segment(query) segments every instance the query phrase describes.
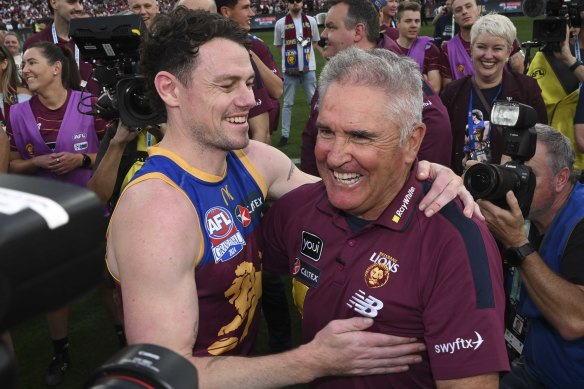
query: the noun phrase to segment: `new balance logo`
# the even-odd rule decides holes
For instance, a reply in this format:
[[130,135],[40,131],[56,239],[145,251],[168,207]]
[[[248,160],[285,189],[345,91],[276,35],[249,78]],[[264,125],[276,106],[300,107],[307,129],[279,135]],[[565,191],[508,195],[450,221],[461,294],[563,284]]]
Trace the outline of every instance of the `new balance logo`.
[[377,316],[379,311],[384,307],[383,302],[370,295],[365,298],[365,292],[364,293],[361,289],[352,296],[347,304],[348,307],[351,308],[358,313],[369,318],[373,318]]

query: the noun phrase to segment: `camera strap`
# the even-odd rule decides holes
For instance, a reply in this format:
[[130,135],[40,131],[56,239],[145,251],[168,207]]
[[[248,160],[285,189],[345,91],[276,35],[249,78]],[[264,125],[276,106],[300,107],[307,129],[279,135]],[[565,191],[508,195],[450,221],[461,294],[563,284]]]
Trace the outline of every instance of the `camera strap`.
[[[567,70],[567,66],[563,62],[555,57],[553,53],[543,52],[545,58],[555,74],[566,95],[568,95],[577,89],[579,85],[579,80],[575,77],[573,73]],[[580,53],[579,46],[577,46],[576,57],[579,61]]]
[[[479,87],[477,85],[475,81],[474,76],[472,76],[471,79],[472,85],[475,92],[481,102],[486,110],[488,111],[490,116],[490,114],[492,109],[491,104],[487,101]],[[497,96],[497,98],[500,93],[500,90]]]

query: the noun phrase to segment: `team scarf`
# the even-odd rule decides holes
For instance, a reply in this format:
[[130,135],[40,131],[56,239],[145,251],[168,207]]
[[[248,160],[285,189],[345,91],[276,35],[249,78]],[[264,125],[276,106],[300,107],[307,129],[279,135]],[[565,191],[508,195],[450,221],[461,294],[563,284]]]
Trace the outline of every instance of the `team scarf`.
[[[310,22],[304,13],[301,13],[303,31],[301,36],[296,33],[295,25],[290,13],[288,13],[285,18],[285,32],[284,36],[285,40],[285,74],[290,75],[298,75],[301,71],[306,73],[309,69],[309,65],[312,42],[312,32]],[[298,48],[297,46],[300,42],[303,52],[303,64],[302,68],[299,67],[298,58]]]

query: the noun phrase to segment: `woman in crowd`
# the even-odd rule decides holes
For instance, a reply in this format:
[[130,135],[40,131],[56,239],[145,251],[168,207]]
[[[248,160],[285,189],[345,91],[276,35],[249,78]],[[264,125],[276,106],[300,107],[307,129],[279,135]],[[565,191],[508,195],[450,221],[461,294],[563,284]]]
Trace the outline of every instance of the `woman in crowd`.
[[[505,65],[509,60],[516,34],[516,28],[506,16],[490,14],[477,19],[471,30],[471,55],[475,74],[452,82],[443,90],[441,96],[443,103],[447,107],[452,125],[453,141],[451,167],[457,174],[462,174],[466,160],[469,156],[480,155],[483,162],[490,163],[500,163],[503,145],[502,131],[500,127],[490,125],[491,108],[495,100],[511,100],[530,105],[538,112],[538,123],[547,123],[547,113],[540,89],[535,79],[515,72],[505,70]],[[475,142],[474,129],[478,125],[473,118],[473,111],[481,113],[480,125],[490,130],[484,131],[480,146],[480,153]]]
[[[35,43],[28,48],[23,56],[23,77],[34,96],[29,101],[12,106],[7,129],[8,134],[11,138],[10,172],[38,176],[82,186],[86,186],[91,174],[91,169],[99,146],[98,135],[103,133],[105,126],[104,121],[78,111],[83,110],[85,97],[78,90],[80,83],[80,77],[72,52],[45,41]],[[68,351],[68,324],[69,308],[65,307],[47,314],[50,335],[52,340],[55,355],[49,367],[47,378],[47,384],[52,386],[61,381],[69,362]]]
[[22,87],[18,73],[17,67],[10,52],[4,45],[0,43],[0,102],[0,123],[2,126],[2,131],[0,131],[0,172],[5,172],[8,170],[10,146],[8,137],[5,131],[10,112],[10,107],[15,104],[26,101],[31,98],[31,94],[26,88]]

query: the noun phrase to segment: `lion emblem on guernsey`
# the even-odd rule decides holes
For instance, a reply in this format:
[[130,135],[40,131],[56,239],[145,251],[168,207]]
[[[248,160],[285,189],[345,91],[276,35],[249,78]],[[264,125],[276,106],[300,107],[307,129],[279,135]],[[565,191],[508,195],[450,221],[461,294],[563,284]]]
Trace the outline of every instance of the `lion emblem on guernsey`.
[[[219,330],[218,335],[221,338],[208,347],[207,351],[212,355],[220,355],[236,347],[248,334],[261,294],[261,272],[255,270],[252,262],[243,262],[235,269],[235,278],[232,283],[230,288],[226,291],[224,295],[235,308],[237,313],[233,320]],[[240,326],[245,326],[240,338],[231,335],[236,331],[242,327]]]
[[458,73],[462,75],[463,74],[464,74],[465,67],[464,64],[458,64],[457,69]]
[[373,288],[378,288],[383,286],[387,283],[389,279],[389,275],[390,271],[387,265],[382,263],[374,263],[367,268],[365,272],[364,277],[366,283],[368,287]]

